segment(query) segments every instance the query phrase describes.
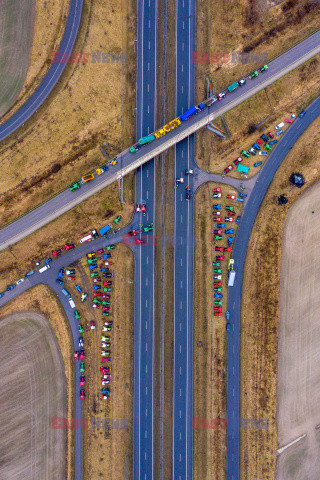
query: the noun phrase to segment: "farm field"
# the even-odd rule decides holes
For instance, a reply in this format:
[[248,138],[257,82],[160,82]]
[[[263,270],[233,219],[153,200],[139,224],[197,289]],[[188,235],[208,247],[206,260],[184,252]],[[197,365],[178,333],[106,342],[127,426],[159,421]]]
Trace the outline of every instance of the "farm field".
[[0,344],[2,363],[0,385],[0,479],[25,480],[36,479],[51,480],[65,478],[66,474],[66,435],[65,430],[51,429],[51,417],[66,417],[67,398],[66,393],[66,381],[64,373],[64,366],[57,340],[49,323],[42,314],[30,311],[22,311],[0,318],[1,333]]
[[[241,307],[241,364],[240,395],[241,419],[267,420],[267,428],[249,428],[241,430],[241,451],[240,477],[250,480],[274,480],[276,467],[276,451],[280,443],[277,438],[277,366],[281,250],[283,224],[290,208],[303,192],[320,180],[320,169],[319,154],[320,150],[319,119],[317,119],[300,138],[287,156],[278,170],[267,192],[255,221],[247,250]],[[289,177],[292,172],[301,172],[305,179],[305,185],[300,190],[289,183]],[[279,207],[277,199],[282,192],[288,196],[288,204]],[[306,253],[306,249],[303,244],[301,250]]]
[[277,415],[278,443],[280,448],[305,433],[306,437],[280,454],[277,459],[276,480],[297,479],[312,480],[317,478],[320,467],[319,444],[319,433],[315,428],[320,422],[318,405],[320,401],[320,381],[319,377],[320,359],[318,340],[320,336],[320,325],[318,320],[320,311],[319,291],[320,279],[320,261],[318,253],[320,245],[319,231],[320,227],[320,212],[318,207],[320,200],[320,184],[317,183],[300,197],[290,209],[285,221],[282,236],[282,250],[280,284],[280,302],[278,356]]
[[35,6],[33,0],[3,0],[0,4],[0,83],[1,87],[0,92],[0,118],[7,112],[17,99],[23,86],[27,73],[32,45],[35,14]]

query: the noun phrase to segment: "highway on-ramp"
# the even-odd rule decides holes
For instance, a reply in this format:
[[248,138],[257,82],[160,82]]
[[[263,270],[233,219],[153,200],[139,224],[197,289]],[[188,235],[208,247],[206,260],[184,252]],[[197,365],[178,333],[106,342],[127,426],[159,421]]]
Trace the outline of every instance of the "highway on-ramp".
[[320,115],[320,96],[307,109],[304,118],[297,118],[284,135],[255,179],[256,183],[246,201],[236,238],[233,251],[233,257],[235,261],[234,267],[236,274],[234,286],[229,288],[228,295],[228,309],[230,316],[231,330],[228,334],[227,363],[227,417],[228,421],[227,436],[227,480],[239,480],[239,447],[240,425],[239,401],[240,383],[240,324],[241,300],[243,273],[247,248],[254,222],[262,201],[271,182],[278,168],[290,149],[308,127]]
[[[18,111],[8,120],[1,125],[0,126],[0,141],[5,139],[25,123],[37,110],[47,98],[55,86],[62,74],[68,62],[65,61],[60,63],[53,63],[44,79],[34,93]],[[78,32],[82,12],[83,0],[71,0],[70,3],[69,13],[65,29],[64,35],[60,44],[59,51],[63,53],[67,56],[71,55]]]
[[135,155],[126,150],[118,156],[118,164],[110,168],[108,172],[100,176],[90,183],[81,187],[78,191],[72,192],[66,190],[10,225],[0,230],[0,251],[53,220],[124,175],[140,166],[204,126],[209,122],[242,102],[313,56],[320,52],[320,30],[309,37],[271,62],[267,71],[252,80],[248,79],[245,85],[226,96],[221,102],[217,102],[198,113],[164,136],[144,146]]

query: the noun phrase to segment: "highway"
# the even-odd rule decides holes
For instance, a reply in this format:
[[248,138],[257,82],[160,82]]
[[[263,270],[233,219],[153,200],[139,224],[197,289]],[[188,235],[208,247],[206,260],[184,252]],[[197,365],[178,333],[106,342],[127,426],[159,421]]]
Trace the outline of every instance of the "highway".
[[[194,241],[193,220],[193,198],[187,200],[185,194],[187,184],[193,191],[193,176],[185,177],[186,169],[194,168],[194,135],[176,144],[175,153],[175,178],[186,177],[184,184],[179,184],[175,191],[174,238],[174,308],[173,312],[174,332],[173,379],[173,445],[172,450],[173,480],[191,479],[193,470],[193,436],[192,427],[193,405],[193,280]],[[180,115],[194,103],[194,65],[191,61],[191,52],[195,50],[195,25],[196,21],[195,2],[191,0],[176,0],[176,116]]]
[[[135,247],[135,305],[134,350],[134,427],[133,461],[134,480],[153,480],[154,451],[154,319],[154,290],[155,286],[154,263],[155,245],[152,241]],[[137,58],[137,110],[136,133],[138,138],[156,130],[156,107],[157,91],[156,87],[157,29],[157,0],[139,0],[137,16],[138,27]],[[155,163],[153,159],[136,170],[136,202],[140,204],[145,201],[147,209],[146,216],[141,213],[136,213],[134,220],[137,224],[154,222],[155,200]]]
[[227,95],[221,102],[217,102],[210,107],[205,109],[187,120],[178,127],[161,138],[143,147],[133,155],[127,150],[121,153],[118,157],[119,162],[116,166],[112,167],[103,175],[99,176],[92,182],[83,186],[78,190],[74,192],[67,190],[59,194],[41,206],[1,230],[0,243],[0,251],[53,220],[113,182],[158,155],[204,126],[209,122],[242,102],[313,56],[320,51],[320,30],[271,62],[267,71],[252,80],[247,80],[246,84]]
[[[0,126],[0,142],[12,134],[28,120],[37,110],[47,98],[60,78],[67,64],[66,62],[62,63],[53,63],[40,85],[33,94],[19,110],[8,120],[1,125]],[[83,0],[70,0],[70,6],[69,13],[64,34],[58,51],[65,53],[69,56],[71,55],[77,36],[81,18],[83,2]]]
[[[247,248],[254,222],[264,196],[278,168],[290,149],[308,127],[320,115],[320,96],[306,109],[306,114],[302,119],[298,117],[283,136],[259,173],[255,178],[255,183],[251,193],[246,200],[233,251],[236,275],[234,286],[229,288],[228,295],[228,310],[230,314],[231,331],[228,335],[227,348],[227,417],[228,421],[227,436],[227,480],[239,480],[239,447],[240,425],[239,385],[240,373],[240,328],[241,300],[243,273]],[[293,172],[289,171],[288,177]]]

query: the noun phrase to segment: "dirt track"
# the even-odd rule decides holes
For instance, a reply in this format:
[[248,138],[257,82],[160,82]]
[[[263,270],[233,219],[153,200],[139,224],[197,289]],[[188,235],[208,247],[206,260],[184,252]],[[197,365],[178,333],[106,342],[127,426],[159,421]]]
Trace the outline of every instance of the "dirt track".
[[0,340],[1,362],[0,393],[0,480],[60,480],[65,477],[66,435],[65,429],[51,429],[51,417],[66,417],[66,384],[62,359],[56,338],[47,320],[40,314],[28,311],[8,315],[0,319]]
[[284,224],[281,266],[278,377],[277,392],[278,396],[277,415],[278,441],[280,448],[306,432],[307,437],[285,451],[277,458],[276,480],[314,480],[319,478],[320,464],[320,431],[315,431],[315,426],[320,423],[320,351],[319,347],[320,331],[319,315],[320,311],[320,258],[319,254],[320,240],[320,187],[319,182],[304,194],[291,208]]

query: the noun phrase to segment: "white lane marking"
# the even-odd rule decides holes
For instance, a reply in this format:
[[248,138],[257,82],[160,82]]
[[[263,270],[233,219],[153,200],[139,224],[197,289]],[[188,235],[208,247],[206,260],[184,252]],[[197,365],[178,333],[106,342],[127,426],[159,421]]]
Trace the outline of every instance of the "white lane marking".
[[182,392],[180,387],[179,394],[180,392],[180,398],[182,394]]
[[180,367],[179,370],[180,376],[182,373],[182,367]]
[[185,92],[184,91],[184,89],[182,85],[181,87],[181,93]]
[[148,387],[146,387],[146,396],[148,393]]
[[182,257],[180,261],[181,267],[183,264],[183,262]]
[[179,349],[181,354],[182,350],[182,347],[180,343],[180,348]]
[[182,25],[183,30],[185,27],[185,22],[183,20]]
[[182,301],[180,301],[179,308],[182,309]]
[[180,200],[182,201],[182,193],[180,196]]
[[148,415],[148,410],[146,408],[145,412],[146,418]]
[[148,93],[150,90],[150,85],[148,83],[147,88]]
[[146,320],[146,327],[145,327],[147,330],[148,326],[148,322]]
[[183,288],[183,281],[181,281],[180,284],[180,288]]
[[182,63],[181,68],[182,73],[184,70],[184,65]]
[[146,352],[147,350],[147,342],[146,344]]
[[179,414],[180,418],[182,418],[182,413],[180,409]]
[[150,29],[151,23],[150,18],[149,20],[149,23],[148,24]]
[[150,108],[148,104],[148,110],[147,108],[148,111],[148,115],[150,112]]
[[182,51],[184,51],[184,43],[182,43]]
[[146,258],[146,262],[148,265],[149,261],[149,257]]
[[148,71],[150,71],[150,62],[148,62]]
[[147,287],[148,285],[148,278],[146,278],[146,282],[145,283]]
[[149,170],[146,171],[147,177],[148,179],[149,176]]
[[181,214],[181,223],[183,223],[183,216]]
[[148,370],[148,366],[146,364],[146,370],[145,368],[147,374]]
[[147,438],[147,430],[145,430],[145,438]]
[[146,194],[147,200],[149,199],[149,192],[148,190]]
[[183,150],[182,149],[181,156],[183,159],[184,154]]
[[151,42],[149,40],[148,45],[148,49],[152,48],[151,47]]
[[148,301],[147,299],[145,303],[146,307],[148,306]]
[[179,324],[180,330],[181,332],[182,330],[182,323]]

